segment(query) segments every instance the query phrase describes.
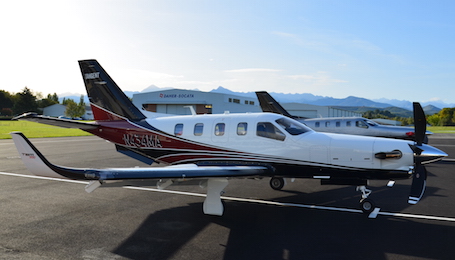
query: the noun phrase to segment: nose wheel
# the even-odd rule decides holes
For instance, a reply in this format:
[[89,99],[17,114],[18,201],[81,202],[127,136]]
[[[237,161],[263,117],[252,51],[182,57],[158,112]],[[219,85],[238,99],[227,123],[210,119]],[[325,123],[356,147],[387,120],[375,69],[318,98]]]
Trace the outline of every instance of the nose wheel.
[[362,194],[362,198],[360,201],[360,207],[362,211],[366,214],[368,214],[372,212],[375,208],[375,203],[370,199],[368,197],[371,193],[372,191],[366,188],[366,186],[358,186],[357,189],[358,192],[359,190]]

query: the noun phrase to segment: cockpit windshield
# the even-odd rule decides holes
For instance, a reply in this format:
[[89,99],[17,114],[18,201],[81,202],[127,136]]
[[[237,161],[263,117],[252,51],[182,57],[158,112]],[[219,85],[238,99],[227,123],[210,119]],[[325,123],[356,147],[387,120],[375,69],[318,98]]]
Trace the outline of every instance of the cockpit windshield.
[[363,120],[370,126],[376,126],[379,125],[375,122],[371,120]]
[[286,131],[290,134],[293,135],[299,135],[310,131],[313,131],[304,125],[294,120],[284,117],[281,118],[276,120],[276,124],[277,123]]

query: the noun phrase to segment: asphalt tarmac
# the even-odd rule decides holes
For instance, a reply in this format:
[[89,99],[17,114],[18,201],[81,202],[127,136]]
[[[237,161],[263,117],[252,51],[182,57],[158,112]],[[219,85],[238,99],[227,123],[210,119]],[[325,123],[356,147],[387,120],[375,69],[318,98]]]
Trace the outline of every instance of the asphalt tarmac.
[[[435,135],[430,138],[430,144],[450,154],[448,159],[428,166],[427,188],[424,198],[416,205],[410,206],[407,201],[411,180],[399,180],[393,188],[387,188],[385,181],[373,181],[369,187],[373,192],[371,197],[380,209],[376,218],[369,218],[357,209],[361,194],[349,186],[321,186],[317,180],[301,179],[289,184],[281,191],[272,190],[269,186],[269,179],[255,180],[231,180],[225,190],[224,199],[225,212],[222,217],[203,215],[202,208],[205,190],[197,186],[180,185],[168,187],[172,193],[159,192],[153,187],[142,189],[116,187],[110,188],[100,188],[89,194],[84,191],[84,184],[32,178],[20,159],[12,140],[0,140],[0,259],[360,259],[454,259],[455,249],[455,135]],[[75,167],[123,167],[146,166],[139,162],[116,152],[114,145],[96,137],[74,137],[30,139],[52,163]]]

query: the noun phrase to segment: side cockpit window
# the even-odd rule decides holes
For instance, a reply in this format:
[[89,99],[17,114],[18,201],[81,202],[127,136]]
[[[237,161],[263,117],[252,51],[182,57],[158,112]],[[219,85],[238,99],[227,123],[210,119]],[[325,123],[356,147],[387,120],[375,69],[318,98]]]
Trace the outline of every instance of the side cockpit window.
[[357,121],[356,122],[356,127],[363,128],[368,128],[368,125],[364,122],[359,120]]
[[285,134],[282,132],[270,122],[259,122],[257,125],[257,136],[283,141],[285,140]]

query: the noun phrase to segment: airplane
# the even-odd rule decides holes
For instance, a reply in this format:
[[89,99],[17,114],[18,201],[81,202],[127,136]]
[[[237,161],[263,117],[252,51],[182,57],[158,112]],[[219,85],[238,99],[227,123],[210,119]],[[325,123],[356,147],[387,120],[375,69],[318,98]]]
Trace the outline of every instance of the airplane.
[[200,181],[200,185],[207,188],[207,195],[203,205],[203,213],[222,216],[224,210],[220,195],[231,178],[258,178],[271,177],[271,185],[280,190],[284,185],[283,178],[305,178],[320,179],[321,184],[354,185],[361,194],[360,207],[364,213],[371,213],[376,206],[369,197],[371,190],[367,189],[368,179],[393,180],[413,178],[408,203],[415,204],[421,199],[425,189],[427,173],[424,165],[441,159],[447,156],[443,151],[423,143],[426,127],[426,121],[420,104],[414,102],[416,127],[416,141],[324,133],[316,132],[294,119],[276,113],[232,113],[201,115],[190,115],[148,118],[133,104],[96,60],[80,60],[79,65],[96,122],[85,122],[54,118],[28,113],[15,118],[65,127],[75,127],[93,134],[113,143],[118,151],[146,163],[152,167],[99,169],[63,167],[50,163],[20,131],[11,133],[20,156],[30,172],[36,175],[90,181],[85,188],[86,192],[92,192],[99,187],[117,186],[132,181],[155,181],[158,188],[163,189],[174,183],[190,180]]
[[[269,112],[281,114],[295,119],[303,123],[312,129],[319,132],[347,134],[379,137],[394,138],[409,140],[415,140],[415,135],[414,128],[410,127],[394,126],[381,125],[369,119],[361,117],[340,117],[318,118],[306,118],[292,115],[286,110],[269,94],[265,91],[258,91],[256,94],[263,112]],[[428,135],[434,134],[430,131],[426,131],[423,142],[428,144]]]

